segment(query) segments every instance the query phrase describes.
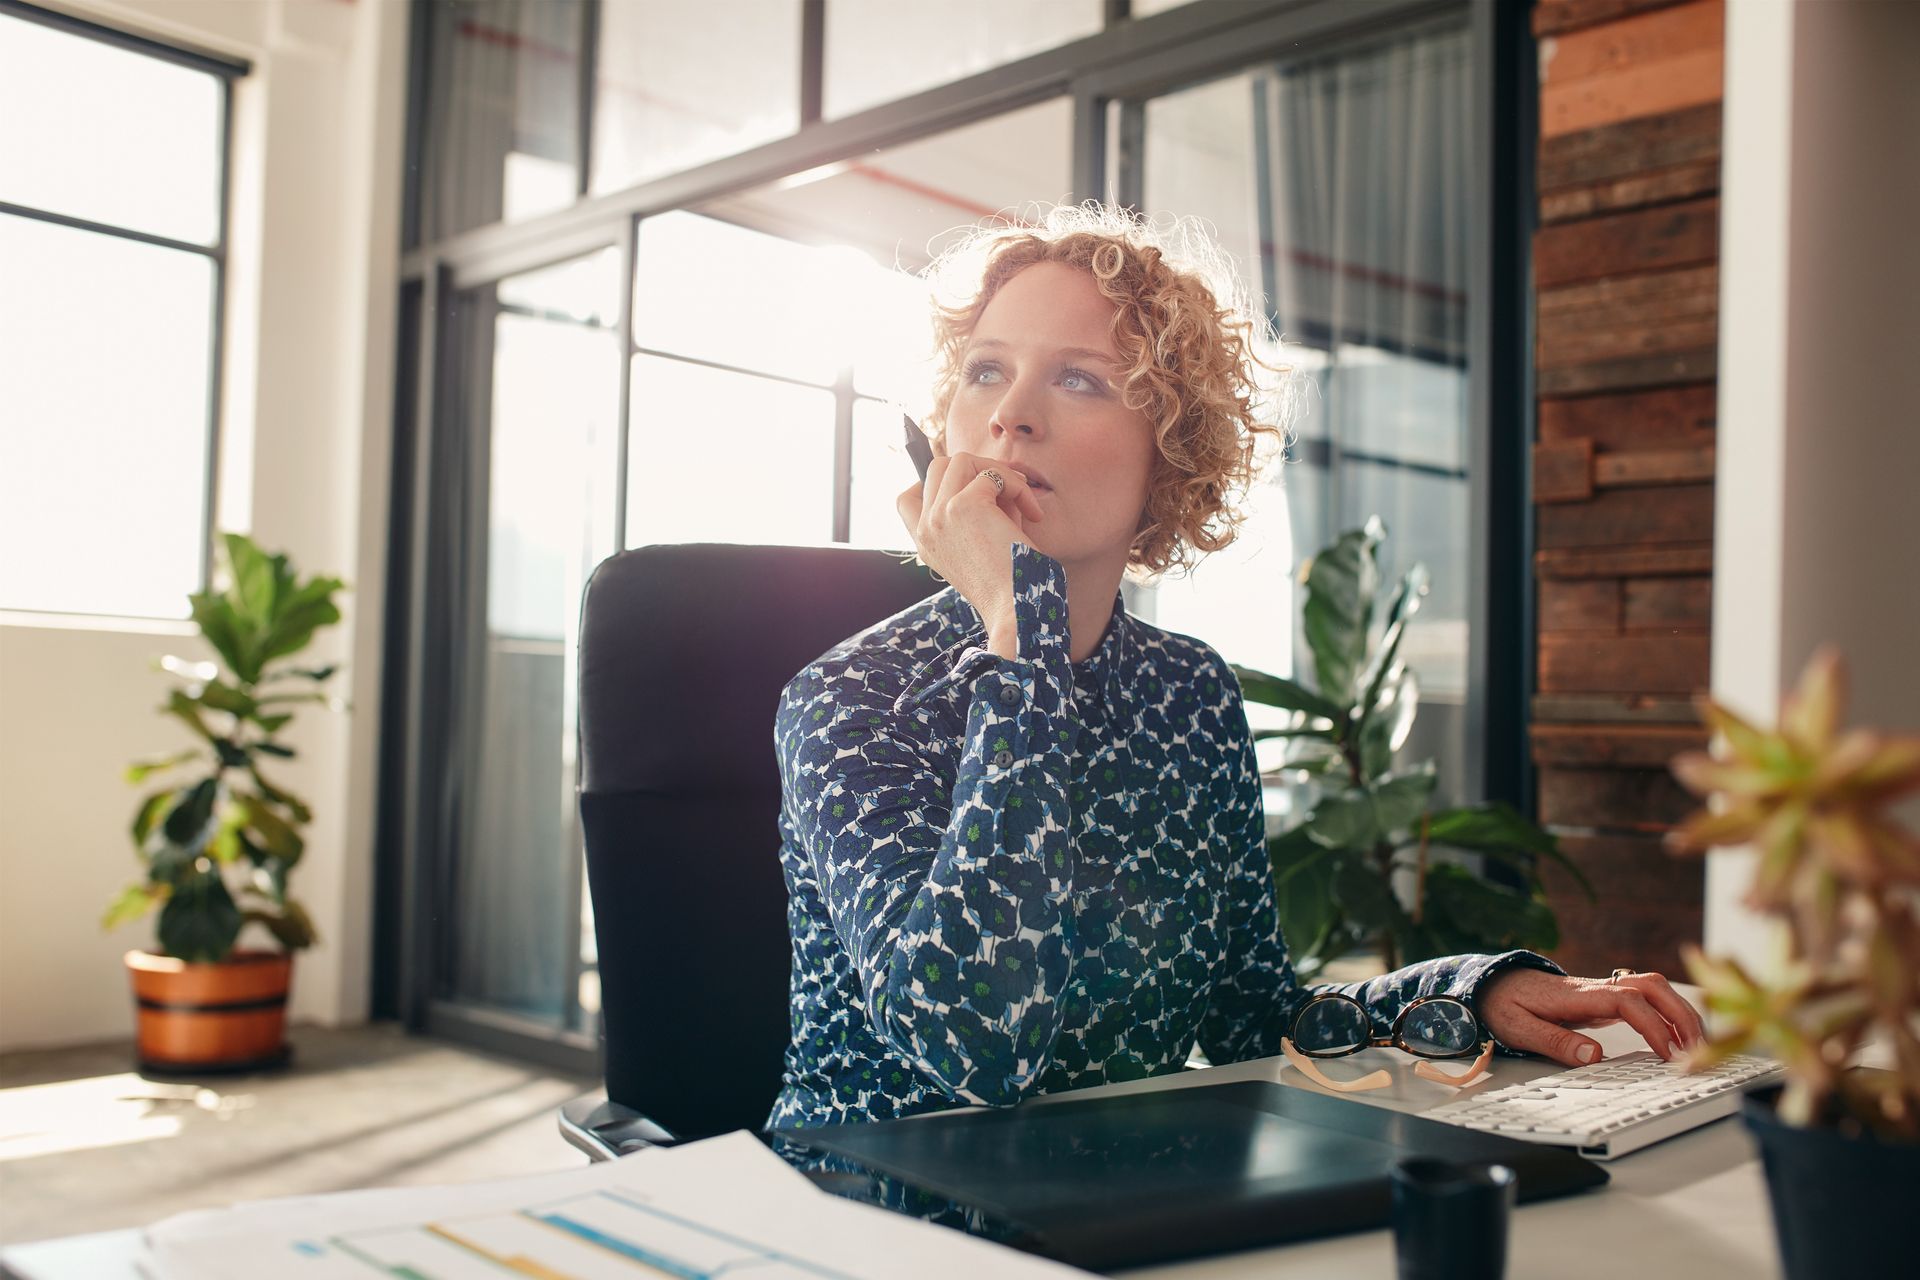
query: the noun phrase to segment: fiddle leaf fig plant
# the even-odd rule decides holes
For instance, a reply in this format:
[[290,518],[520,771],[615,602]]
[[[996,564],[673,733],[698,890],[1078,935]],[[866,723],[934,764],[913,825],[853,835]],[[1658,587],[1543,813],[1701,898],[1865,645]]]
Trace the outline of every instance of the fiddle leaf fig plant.
[[[1559,849],[1556,839],[1510,807],[1500,803],[1432,808],[1438,774],[1432,761],[1399,762],[1419,706],[1419,682],[1401,653],[1408,627],[1429,589],[1429,572],[1417,564],[1396,585],[1375,627],[1376,604],[1381,592],[1378,551],[1387,533],[1376,516],[1364,528],[1347,531],[1304,565],[1303,630],[1314,668],[1312,685],[1236,665],[1245,699],[1291,712],[1290,724],[1255,732],[1255,739],[1287,739],[1284,773],[1310,787],[1307,819],[1268,842],[1281,921],[1299,976],[1309,980],[1330,961],[1359,946],[1375,948],[1389,967],[1455,953],[1557,946],[1559,932],[1537,872],[1540,859],[1556,860],[1592,895],[1584,877]],[[1462,850],[1514,869],[1519,887],[1496,883],[1453,861],[1433,857],[1436,849]],[[1410,881],[1409,906],[1396,890],[1396,881]]]
[[[1762,979],[1737,961],[1683,947],[1683,958],[1719,1018],[1712,1038],[1690,1056],[1699,1067],[1757,1048],[1770,1051],[1784,1064],[1787,1079],[1776,1109],[1782,1121],[1801,1127],[1822,1122],[1908,1141],[1920,1140],[1920,840],[1890,813],[1891,802],[1920,788],[1920,737],[1840,728],[1846,699],[1845,665],[1835,649],[1816,652],[1783,707],[1777,729],[1760,729],[1711,699],[1701,699],[1703,719],[1716,736],[1713,750],[1677,756],[1672,771],[1687,788],[1710,803],[1667,836],[1669,847],[1685,855],[1724,845],[1755,845],[1758,855],[1747,904],[1784,922],[1784,956],[1776,974]],[[1893,1049],[1893,1069],[1884,1073],[1849,1070],[1864,1045],[1877,1036]]]
[[189,962],[216,962],[228,959],[245,924],[258,922],[288,951],[309,947],[318,939],[306,910],[288,894],[288,880],[306,848],[300,831],[312,818],[309,805],[268,777],[273,763],[296,756],[279,738],[301,705],[332,703],[323,687],[336,668],[304,666],[293,661],[319,630],[340,620],[333,597],[345,587],[336,577],[299,578],[285,555],[268,555],[242,534],[223,536],[223,586],[190,596],[191,616],[219,662],[193,662],[169,655],[157,665],[180,681],[158,709],[178,721],[196,741],[191,747],[130,765],[125,777],[135,785],[163,775],[171,780],[146,794],[136,807],[130,831],[145,874],[110,904],[101,923],[109,930],[159,910],[158,939],[162,952]]

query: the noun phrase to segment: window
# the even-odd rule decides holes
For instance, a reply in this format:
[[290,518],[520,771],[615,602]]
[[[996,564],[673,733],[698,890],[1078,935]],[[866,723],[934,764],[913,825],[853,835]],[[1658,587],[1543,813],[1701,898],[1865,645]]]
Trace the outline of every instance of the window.
[[187,595],[203,586],[207,567],[225,241],[224,189],[231,77],[244,70],[33,10],[0,6],[0,329],[0,547],[0,609],[184,618]]
[[[1432,590],[1407,633],[1402,653],[1419,675],[1422,712],[1409,756],[1466,757],[1469,586],[1476,569],[1469,549],[1468,264],[1475,195],[1469,183],[1471,48],[1464,26],[1409,32],[1332,56],[1275,63],[1145,102],[1143,190],[1150,210],[1204,216],[1241,265],[1244,285],[1264,299],[1285,347],[1277,355],[1309,378],[1287,464],[1258,491],[1241,543],[1211,558],[1189,579],[1166,579],[1155,593],[1156,622],[1213,639],[1229,659],[1283,674],[1309,666],[1290,568],[1347,530],[1378,514],[1389,531],[1380,569],[1389,584],[1419,561],[1432,573]],[[1462,787],[1464,769],[1443,771],[1442,788]]]

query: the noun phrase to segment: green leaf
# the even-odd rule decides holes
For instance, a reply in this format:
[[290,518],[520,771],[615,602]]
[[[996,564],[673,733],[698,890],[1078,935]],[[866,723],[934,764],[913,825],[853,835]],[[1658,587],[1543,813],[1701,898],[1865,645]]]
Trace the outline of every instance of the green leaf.
[[164,886],[155,886],[147,884],[137,884],[128,887],[112,902],[102,917],[101,926],[103,931],[110,931],[145,916],[153,907],[166,899],[167,891]]
[[1234,665],[1230,668],[1241,685],[1244,698],[1249,701],[1302,713],[1337,724],[1345,717],[1341,707],[1290,679],[1273,675],[1251,668]]
[[253,624],[256,630],[264,631],[274,618],[281,585],[289,578],[284,556],[269,556],[244,534],[229,533],[222,536],[232,580],[227,594],[233,603]]
[[1327,957],[1322,953],[1339,915],[1331,889],[1335,863],[1331,856],[1322,850],[1289,863],[1284,874],[1276,875],[1274,898],[1282,935],[1297,968],[1306,961],[1324,962]]
[[197,700],[206,706],[241,717],[251,716],[258,708],[253,697],[233,686],[218,680],[209,680],[201,687]]
[[206,779],[180,793],[180,801],[165,820],[163,828],[167,841],[183,848],[197,850],[208,837],[208,830],[218,792],[217,783],[212,779]]
[[1450,863],[1434,863],[1427,868],[1425,916],[1437,927],[1445,927],[1453,943],[1477,951],[1494,951],[1520,947],[1546,951],[1559,944],[1559,930],[1551,909],[1536,897],[1485,881],[1463,868]]
[[292,713],[278,713],[267,715],[255,715],[251,717],[252,721],[266,733],[271,734],[278,731],[293,719]]
[[1332,883],[1333,891],[1341,908],[1368,931],[1391,930],[1405,914],[1394,895],[1386,878],[1364,858],[1350,856],[1339,859]]
[[1549,858],[1569,873],[1592,901],[1595,893],[1581,869],[1561,851],[1556,838],[1501,801],[1477,805],[1437,811],[1429,819],[1428,838],[1431,843],[1486,854],[1510,865],[1531,869],[1525,855]]
[[1376,777],[1390,769],[1395,754],[1406,741],[1419,704],[1419,684],[1415,672],[1401,664],[1382,690],[1381,699],[1358,735],[1363,770],[1368,777]]
[[337,664],[330,664],[316,668],[280,667],[266,673],[262,679],[262,683],[269,683],[285,679],[300,678],[321,682],[331,677],[339,668]]
[[186,749],[165,756],[152,758],[129,765],[124,776],[129,783],[139,783],[152,774],[200,757],[202,753],[196,749]]
[[296,753],[293,749],[277,743],[262,741],[254,743],[253,750],[284,759],[290,759],[295,757]]
[[136,848],[144,848],[149,836],[159,824],[162,818],[171,808],[177,798],[183,794],[183,790],[170,787],[153,793],[144,798],[137,809],[131,831]]
[[1392,833],[1413,825],[1424,811],[1437,783],[1437,777],[1432,762],[1427,762],[1417,769],[1390,776],[1372,786],[1377,822],[1383,833]]
[[1328,848],[1341,849],[1369,849],[1380,837],[1372,799],[1363,789],[1325,796],[1315,808],[1305,827],[1308,835],[1316,842]]
[[161,914],[158,929],[159,940],[164,953],[192,963],[221,961],[227,958],[243,924],[243,918],[216,870],[190,875],[176,885]]
[[304,842],[292,826],[274,812],[270,803],[264,797],[243,793],[237,801],[245,810],[243,825],[269,854],[290,864],[297,862],[304,849]]
[[259,665],[253,654],[252,632],[236,613],[232,605],[221,595],[209,592],[189,595],[191,615],[210,645],[242,683],[251,684],[258,678]]
[[1347,531],[1312,559],[1307,568],[1303,631],[1314,658],[1320,694],[1339,708],[1350,707],[1354,703],[1356,678],[1365,659],[1374,599],[1378,584],[1377,547],[1385,531],[1375,517],[1364,529]]
[[286,950],[293,951],[311,947],[317,940],[317,933],[308,914],[300,904],[288,899],[275,911],[254,908],[245,912],[244,920],[259,923],[266,927]]
[[313,820],[309,806],[296,795],[268,781],[256,767],[249,771],[261,795],[286,809],[295,823],[304,824]]
[[251,757],[249,751],[237,745],[230,739],[222,737],[215,739],[213,744],[220,763],[225,768],[244,768],[251,764]]
[[285,705],[307,703],[326,705],[331,701],[331,696],[320,692],[307,692],[292,694],[271,694],[258,699],[259,705],[263,707],[271,705]]
[[1402,579],[1389,609],[1386,625],[1362,683],[1365,690],[1355,709],[1356,732],[1379,706],[1384,685],[1393,675],[1401,643],[1410,620],[1429,589],[1429,575],[1424,565],[1416,564]]
[[210,729],[201,717],[198,702],[180,690],[176,689],[170,692],[167,703],[162,707],[162,711],[179,719],[196,733],[210,743],[216,743],[220,737]]
[[1309,739],[1333,742],[1333,732],[1329,729],[1301,728],[1267,728],[1253,731],[1253,738],[1255,742],[1276,739]]

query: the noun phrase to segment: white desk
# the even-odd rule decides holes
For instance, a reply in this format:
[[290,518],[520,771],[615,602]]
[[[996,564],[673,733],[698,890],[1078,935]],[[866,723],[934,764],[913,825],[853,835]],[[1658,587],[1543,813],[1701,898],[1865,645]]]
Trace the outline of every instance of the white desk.
[[[1738,1117],[1730,1117],[1607,1164],[1612,1180],[1605,1188],[1515,1209],[1509,1251],[1509,1280],[1715,1280],[1720,1277],[1757,1280],[1780,1275],[1764,1177],[1751,1141]],[[1393,1242],[1389,1231],[1374,1231],[1132,1271],[1127,1280],[1247,1280],[1277,1277],[1335,1277],[1339,1280],[1384,1280],[1394,1274]],[[0,1276],[21,1280],[142,1280],[132,1261],[141,1248],[139,1231],[123,1231],[17,1246],[0,1252]],[[1416,1113],[1455,1095],[1451,1088],[1414,1078],[1407,1056],[1387,1050],[1371,1050],[1326,1068],[1348,1079],[1385,1064],[1396,1079],[1391,1088],[1349,1097]],[[1317,1089],[1278,1057],[1073,1093],[1080,1098],[1247,1080],[1264,1080]],[[1548,1061],[1496,1058],[1494,1088],[1560,1070]],[[1637,1036],[1623,1025],[1591,1032],[1610,1055],[1645,1048]]]

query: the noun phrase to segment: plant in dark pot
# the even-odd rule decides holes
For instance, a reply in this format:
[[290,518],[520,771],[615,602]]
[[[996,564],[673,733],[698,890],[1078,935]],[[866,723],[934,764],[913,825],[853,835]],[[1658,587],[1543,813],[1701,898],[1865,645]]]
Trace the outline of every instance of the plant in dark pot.
[[[194,746],[128,767],[129,782],[169,779],[138,802],[130,831],[144,874],[109,906],[102,927],[115,928],[158,909],[158,951],[129,951],[125,957],[135,995],[140,1066],[157,1071],[245,1070],[280,1063],[288,1056],[284,1033],[292,954],[317,941],[308,913],[288,893],[289,876],[302,857],[309,806],[269,777],[275,762],[293,758],[295,750],[278,740],[300,705],[332,702],[323,687],[335,668],[303,666],[293,660],[321,629],[341,619],[333,597],[344,585],[332,577],[299,578],[285,555],[268,555],[243,535],[226,534],[220,589],[190,595],[191,616],[219,662],[195,662],[169,656],[158,664],[180,681],[160,708],[196,738]],[[261,926],[279,947],[244,950],[238,943],[248,924]]]
[[[1716,734],[1712,752],[1683,754],[1672,765],[1676,777],[1710,804],[1668,836],[1673,849],[1687,854],[1722,845],[1753,845],[1758,855],[1748,905],[1778,920],[1781,951],[1772,972],[1758,977],[1736,960],[1685,949],[1686,962],[1716,1016],[1712,1038],[1691,1056],[1701,1066],[1742,1051],[1766,1051],[1784,1063],[1785,1083],[1749,1096],[1744,1118],[1761,1146],[1786,1273],[1793,1278],[1913,1274],[1920,1241],[1912,1216],[1920,1200],[1920,840],[1889,811],[1893,800],[1920,788],[1920,738],[1842,728],[1846,671],[1836,651],[1824,649],[1813,657],[1771,731],[1760,729],[1709,699],[1701,702],[1705,721]],[[1884,1055],[1890,1070],[1859,1065],[1862,1054]]]
[[[1386,532],[1377,517],[1317,553],[1304,568],[1303,632],[1313,660],[1314,686],[1236,665],[1245,699],[1292,712],[1287,726],[1256,731],[1256,739],[1286,739],[1286,759],[1277,772],[1308,784],[1307,818],[1268,842],[1282,928],[1303,981],[1355,947],[1371,948],[1388,968],[1441,955],[1557,946],[1558,928],[1538,876],[1540,859],[1555,860],[1584,889],[1586,879],[1558,849],[1556,838],[1501,802],[1433,808],[1438,775],[1432,761],[1400,762],[1419,704],[1419,681],[1401,653],[1409,626],[1428,590],[1428,572],[1417,564],[1403,576],[1375,627],[1380,581],[1378,553]],[[1479,855],[1485,864],[1507,868],[1506,884],[1441,851]]]

